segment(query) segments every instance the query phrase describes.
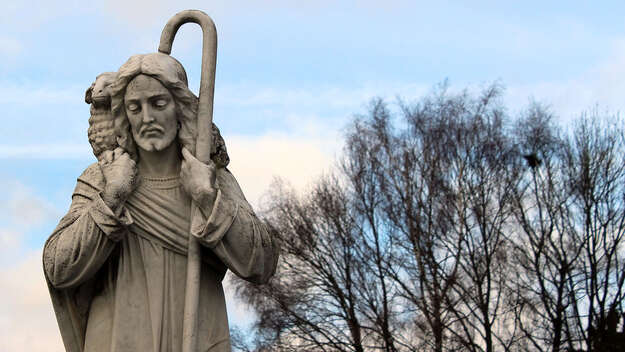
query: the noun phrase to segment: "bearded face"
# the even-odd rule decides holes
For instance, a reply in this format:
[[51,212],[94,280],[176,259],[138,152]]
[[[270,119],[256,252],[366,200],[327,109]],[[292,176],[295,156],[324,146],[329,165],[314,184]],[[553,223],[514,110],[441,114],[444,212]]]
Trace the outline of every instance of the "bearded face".
[[124,105],[131,128],[132,135],[137,146],[143,150],[152,152],[165,150],[175,139],[177,135],[178,125],[176,107],[174,99],[172,95],[168,89],[162,85],[160,81],[152,77],[142,74],[137,76],[128,84],[124,98]]

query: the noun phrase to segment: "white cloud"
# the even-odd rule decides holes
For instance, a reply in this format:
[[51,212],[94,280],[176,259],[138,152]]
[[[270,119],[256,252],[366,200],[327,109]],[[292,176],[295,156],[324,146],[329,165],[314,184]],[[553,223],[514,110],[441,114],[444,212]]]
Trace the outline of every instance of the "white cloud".
[[158,0],[154,1],[146,0],[129,1],[119,0],[112,0],[99,3],[103,11],[112,17],[122,21],[132,27],[137,28],[147,25],[154,25],[162,21],[163,14],[172,16],[180,10],[177,10],[180,5],[173,3],[175,2]]
[[0,229],[0,253],[4,255],[4,252],[9,253],[13,253],[17,249],[18,249],[21,243],[21,239],[22,235],[17,231],[9,229]]
[[239,327],[249,327],[256,320],[256,313],[248,306],[236,297],[236,291],[233,285],[232,272],[228,271],[226,276],[222,282],[224,290],[224,294],[226,298],[226,302],[229,324],[231,327],[235,325]]
[[102,9],[108,14],[133,26],[139,27],[147,24],[152,25],[162,22],[163,15],[167,16],[171,16],[180,11],[188,9],[201,9],[216,19],[222,15],[228,15],[235,16],[237,12],[248,11],[269,11],[278,7],[299,8],[303,8],[312,9],[326,6],[330,1],[323,1],[311,2],[309,6],[300,2],[295,5],[291,1],[277,0],[264,1],[257,3],[253,2],[227,1],[214,1],[209,4],[200,0],[189,0],[178,2],[174,2],[163,0],[139,0],[130,2],[121,0],[112,0],[110,1],[102,2]]
[[285,87],[276,88],[272,87],[264,87],[248,84],[223,86],[217,89],[215,93],[215,99],[222,105],[246,107],[257,107],[270,106],[287,107],[295,111],[306,111],[311,108],[324,109],[348,108],[355,112],[358,107],[375,97],[392,98],[396,96],[416,96],[424,94],[429,89],[428,85],[411,82],[371,82],[362,84],[353,88],[330,87],[315,87],[306,89]]
[[555,114],[559,116],[563,122],[579,117],[580,113],[597,105],[603,110],[606,109],[612,112],[625,112],[625,65],[625,38],[613,42],[611,49],[605,54],[606,58],[576,77],[563,81],[544,81],[521,85],[508,86],[506,94],[506,100],[513,109],[518,110],[527,105],[530,97],[550,105]]
[[41,260],[41,250],[24,253],[19,261],[8,267],[3,267],[0,271],[0,301],[4,303],[0,305],[0,350],[8,352],[28,351],[39,352],[47,352],[64,351],[44,277]]
[[84,92],[92,82],[85,82],[83,87],[73,86],[46,86],[39,82],[24,82],[20,83],[3,81],[0,84],[0,105],[12,104],[25,106],[57,104],[64,105],[71,104],[80,106],[84,105]]
[[88,13],[92,11],[93,6],[86,2],[78,0],[60,0],[56,1],[38,0],[27,0],[23,1],[4,1],[2,9],[0,13],[0,28],[13,29],[20,31],[34,31],[38,30],[40,25],[70,12],[73,14]]
[[13,224],[17,225],[23,228],[28,228],[37,226],[52,218],[55,218],[59,215],[51,204],[37,196],[28,188],[19,182],[12,182],[8,181],[3,184],[9,188],[3,191],[9,193],[9,199],[0,209],[4,212],[6,207],[11,218]]
[[254,207],[258,207],[261,196],[266,192],[274,177],[279,177],[288,181],[297,189],[301,190],[311,182],[332,164],[335,152],[339,149],[340,140],[331,138],[324,138],[312,136],[293,136],[269,134],[257,137],[225,136],[231,161],[229,168],[236,177],[248,200]]
[[54,206],[34,193],[31,189],[20,182],[14,180],[0,179],[2,186],[0,197],[0,266],[5,266],[18,260],[23,253],[23,246],[27,232],[43,224],[47,221],[59,219],[60,215]]
[[86,140],[84,144],[40,144],[18,145],[0,145],[0,158],[45,159],[80,159],[92,157],[91,149]]
[[18,227],[21,229],[28,229],[39,225],[52,218],[56,218],[58,215],[53,205],[47,201],[36,195],[34,191],[19,181],[10,179],[0,179],[2,186],[2,195],[0,195],[0,219],[5,220],[5,225],[12,227]]
[[16,56],[22,52],[23,48],[23,44],[18,40],[14,38],[6,36],[0,36],[0,55],[4,57],[12,57]]

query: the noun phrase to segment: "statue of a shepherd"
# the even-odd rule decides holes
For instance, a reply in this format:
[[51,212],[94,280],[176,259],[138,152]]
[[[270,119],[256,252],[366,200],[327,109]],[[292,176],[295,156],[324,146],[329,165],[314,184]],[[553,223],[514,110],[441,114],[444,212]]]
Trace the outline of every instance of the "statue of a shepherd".
[[[44,268],[65,346],[68,351],[111,352],[180,351],[183,344],[183,324],[189,233],[200,243],[201,263],[195,344],[197,351],[230,351],[229,333],[222,282],[227,269],[252,282],[265,282],[275,271],[279,246],[255,215],[233,176],[222,163],[198,161],[193,155],[196,147],[198,99],[188,88],[186,73],[180,63],[169,55],[155,53],[132,56],[119,70],[110,86],[111,110],[119,147],[102,152],[98,163],[90,165],[79,178],[72,197],[71,207],[47,241],[43,252]],[[196,206],[199,214],[192,214],[191,200]],[[215,136],[220,140],[219,131],[214,127]]]

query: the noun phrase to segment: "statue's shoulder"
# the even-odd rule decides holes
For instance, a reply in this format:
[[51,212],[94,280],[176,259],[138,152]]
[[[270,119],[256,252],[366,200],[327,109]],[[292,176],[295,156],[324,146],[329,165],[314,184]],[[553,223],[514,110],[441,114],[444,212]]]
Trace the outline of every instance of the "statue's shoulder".
[[252,208],[247,201],[234,175],[226,168],[217,168],[217,178],[220,188],[225,192],[225,196],[233,200],[248,211],[253,212]]
[[225,168],[217,168],[217,179],[219,184],[221,188],[226,188],[232,191],[239,192],[240,188],[236,179],[232,173],[228,169],[224,167]]
[[98,192],[104,189],[105,181],[104,177],[100,168],[97,162],[88,166],[78,178],[77,183],[77,188],[91,188],[95,191]]

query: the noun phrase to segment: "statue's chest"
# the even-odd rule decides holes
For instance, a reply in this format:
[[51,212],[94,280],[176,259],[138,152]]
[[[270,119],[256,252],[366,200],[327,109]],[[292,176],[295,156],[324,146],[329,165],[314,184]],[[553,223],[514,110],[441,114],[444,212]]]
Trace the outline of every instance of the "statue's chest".
[[166,247],[170,247],[174,250],[186,252],[190,222],[190,199],[179,184],[172,181],[164,181],[155,184],[144,180],[141,185],[137,188],[126,202],[126,206],[134,223],[129,228],[130,232],[149,240],[153,240]]

